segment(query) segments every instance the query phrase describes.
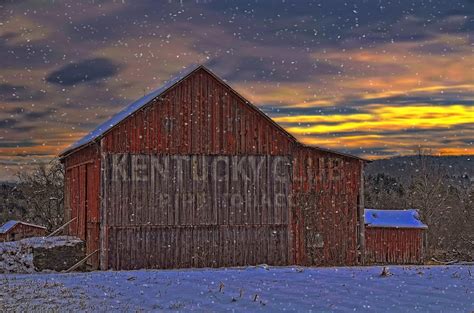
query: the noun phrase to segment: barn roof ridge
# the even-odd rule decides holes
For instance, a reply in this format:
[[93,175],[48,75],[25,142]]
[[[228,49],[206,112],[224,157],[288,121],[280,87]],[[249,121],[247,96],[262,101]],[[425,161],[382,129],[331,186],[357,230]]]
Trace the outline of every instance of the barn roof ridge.
[[195,72],[201,69],[205,71],[222,84],[243,101],[253,110],[265,118],[271,124],[278,129],[295,143],[302,147],[319,150],[351,158],[358,159],[365,162],[371,162],[367,160],[354,155],[344,153],[320,147],[309,146],[302,143],[290,133],[277,123],[270,117],[244,97],[224,80],[213,72],[203,64],[193,64],[184,68],[175,76],[167,80],[163,85],[133,102],[104,122],[100,124],[92,131],[74,143],[59,154],[61,159],[72,153],[86,146],[105,135],[109,131],[121,122],[149,104],[155,99],[181,82]]

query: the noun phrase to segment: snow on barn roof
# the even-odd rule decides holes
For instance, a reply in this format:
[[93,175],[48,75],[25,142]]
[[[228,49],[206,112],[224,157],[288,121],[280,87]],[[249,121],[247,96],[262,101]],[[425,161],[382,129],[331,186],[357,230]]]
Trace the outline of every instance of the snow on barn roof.
[[162,94],[180,81],[199,68],[203,65],[192,65],[182,70],[179,74],[167,81],[159,88],[132,103],[131,104],[108,120],[101,124],[91,132],[73,144],[60,154],[64,155],[71,151],[84,145],[100,137],[117,124],[143,107],[151,101]]
[[413,209],[405,210],[385,210],[369,209],[365,209],[365,223],[367,227],[376,227],[399,228],[426,228],[428,226],[421,222],[418,211]]
[[20,221],[13,220],[9,220],[11,221],[8,221],[0,227],[0,234],[4,234],[6,233],[18,224],[21,224],[33,227],[39,228],[46,229],[46,227],[38,225],[28,223]]

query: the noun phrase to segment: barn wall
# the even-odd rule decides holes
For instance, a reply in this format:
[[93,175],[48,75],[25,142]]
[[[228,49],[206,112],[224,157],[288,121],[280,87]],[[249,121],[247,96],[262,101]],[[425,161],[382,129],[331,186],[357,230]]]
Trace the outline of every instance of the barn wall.
[[238,156],[192,155],[188,156],[131,154],[109,154],[105,159],[104,195],[109,237],[109,267],[116,269],[232,266],[265,263],[275,265],[285,265],[289,263],[288,218],[289,208],[289,195],[291,187],[291,159],[286,156]]
[[365,229],[366,243],[366,260],[368,264],[421,264],[423,261],[423,229],[395,228],[384,228],[368,227]]
[[[100,196],[100,150],[98,146],[94,144],[77,151],[64,159],[65,173],[65,208],[66,222],[76,217],[76,220],[69,225],[68,234],[76,236],[86,241],[86,253],[91,253],[99,248],[99,218]],[[89,265],[94,268],[98,268],[98,254],[91,257],[88,261]]]
[[[188,77],[160,97],[156,102],[137,112],[122,122],[105,135],[102,142],[106,170],[113,168],[134,168],[133,162],[144,162],[148,167],[167,158],[183,157],[206,165],[210,171],[212,162],[220,158],[228,161],[226,171],[231,172],[240,166],[250,166],[245,158],[264,158],[264,168],[268,173],[261,177],[255,177],[211,185],[190,180],[184,191],[172,179],[163,184],[157,180],[155,185],[144,182],[105,182],[104,188],[107,225],[105,231],[108,235],[108,267],[116,268],[212,266],[223,266],[265,263],[279,265],[288,264],[290,259],[288,209],[289,203],[278,209],[273,203],[261,204],[248,201],[258,199],[264,194],[271,197],[283,190],[272,179],[271,158],[287,158],[291,167],[291,154],[295,141],[233,91],[207,72],[201,69]],[[232,199],[222,199],[224,193],[243,198],[247,204],[243,209],[231,204]],[[163,193],[170,196],[175,205],[161,203],[159,197]],[[130,164],[126,165],[121,164],[117,158],[121,154],[129,155]],[[285,201],[289,201],[290,184],[286,183]],[[207,201],[199,212],[195,209],[198,201]],[[242,157],[237,160],[246,164],[235,165],[233,161],[238,156]],[[243,190],[252,186],[256,189],[248,193]],[[265,187],[276,188],[280,190],[258,190]],[[145,259],[140,259],[141,251],[146,255]],[[175,168],[172,176],[176,178],[177,173]],[[287,173],[291,177],[291,168]],[[209,173],[208,180],[213,178]]]
[[357,263],[358,243],[358,199],[360,184],[360,173],[361,161],[351,158],[306,147],[300,147],[294,156],[293,181],[293,226],[296,264],[325,266],[332,265],[352,265]]

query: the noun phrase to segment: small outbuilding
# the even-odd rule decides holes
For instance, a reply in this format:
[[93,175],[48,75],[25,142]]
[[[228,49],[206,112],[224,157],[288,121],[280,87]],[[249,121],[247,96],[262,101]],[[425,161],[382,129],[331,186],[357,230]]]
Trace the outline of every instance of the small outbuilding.
[[14,220],[10,220],[0,227],[0,241],[14,241],[29,237],[42,236],[46,235],[46,227],[42,226]]
[[365,209],[365,259],[367,264],[419,264],[423,262],[424,253],[423,236],[427,226],[420,220],[418,211],[413,209],[407,210],[387,210]]

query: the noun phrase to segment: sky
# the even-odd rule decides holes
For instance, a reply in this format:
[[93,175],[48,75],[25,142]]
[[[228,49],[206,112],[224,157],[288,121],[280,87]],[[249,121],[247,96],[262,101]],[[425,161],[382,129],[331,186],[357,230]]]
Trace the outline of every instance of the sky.
[[473,55],[474,1],[438,0],[429,1],[387,0],[363,1],[227,1],[223,0],[179,1],[41,1],[0,1],[0,180],[13,180],[17,172],[48,161],[128,104],[157,88],[184,67],[194,64],[204,64],[305,144],[323,147],[371,159],[411,154],[422,148],[441,155],[474,154],[474,59]]

